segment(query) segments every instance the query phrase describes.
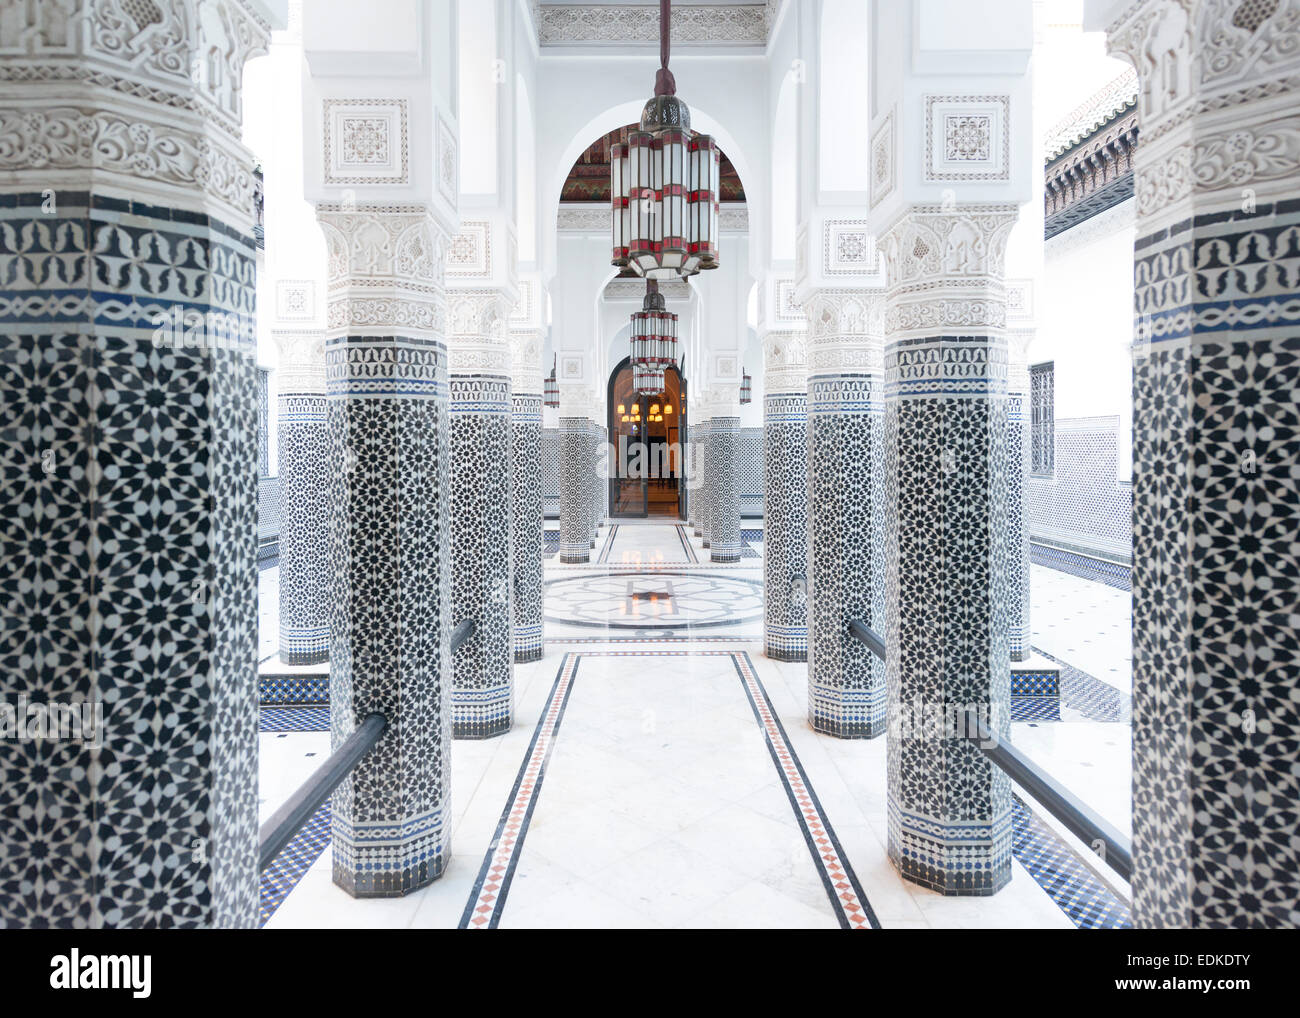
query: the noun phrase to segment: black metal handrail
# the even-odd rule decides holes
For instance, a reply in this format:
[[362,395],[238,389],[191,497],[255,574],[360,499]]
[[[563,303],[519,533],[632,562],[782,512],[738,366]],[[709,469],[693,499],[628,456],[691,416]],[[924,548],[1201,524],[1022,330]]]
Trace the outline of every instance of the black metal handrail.
[[474,619],[466,619],[456,626],[453,631],[450,640],[450,645],[451,653],[454,655],[459,648],[473,633],[476,627]]
[[382,714],[372,713],[365,718],[339,748],[311,776],[262,826],[259,832],[259,871],[265,870],[363,757],[374,747],[386,729],[388,722]]
[[849,622],[850,633],[862,642],[883,661],[886,657],[886,649],[882,638],[862,620],[854,619]]
[[[381,713],[372,713],[365,718],[345,741],[259,830],[259,872],[265,870],[329,797],[333,791],[371,749],[375,746],[387,727],[387,719]],[[475,632],[475,622],[471,618],[454,627],[450,641],[452,654]]]
[[[1040,767],[1009,743],[1001,740],[993,733],[975,711],[966,711],[964,736],[973,742],[997,766],[1077,837],[1094,849],[1102,860],[1125,880],[1130,880],[1133,870],[1131,842]],[[849,631],[881,659],[886,659],[884,640],[862,620],[854,619],[849,622]]]
[[1131,842],[1067,789],[1012,745],[994,735],[974,710],[965,713],[966,728],[964,734],[996,765],[1077,837],[1090,846],[1102,860],[1126,880],[1130,880],[1133,872]]

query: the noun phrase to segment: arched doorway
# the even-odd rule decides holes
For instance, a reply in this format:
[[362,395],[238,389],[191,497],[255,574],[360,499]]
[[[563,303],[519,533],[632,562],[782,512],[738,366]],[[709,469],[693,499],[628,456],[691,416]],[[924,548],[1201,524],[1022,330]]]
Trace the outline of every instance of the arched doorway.
[[608,389],[608,432],[614,455],[610,477],[609,503],[611,516],[618,518],[666,517],[684,519],[685,486],[682,482],[684,441],[686,381],[675,366],[665,370],[665,391],[657,396],[639,395],[634,388],[630,359],[624,358],[611,373]]

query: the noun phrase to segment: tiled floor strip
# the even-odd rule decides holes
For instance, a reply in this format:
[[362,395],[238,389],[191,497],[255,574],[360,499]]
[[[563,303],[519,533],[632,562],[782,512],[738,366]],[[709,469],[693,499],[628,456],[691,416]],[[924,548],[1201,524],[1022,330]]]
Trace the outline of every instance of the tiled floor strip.
[[732,654],[732,659],[743,684],[759,725],[764,733],[770,753],[780,774],[814,861],[841,926],[848,929],[880,929],[880,924],[865,895],[814,792],[747,653]]
[[[879,928],[879,924],[794,751],[747,654],[724,651],[647,651],[595,652],[599,656],[728,656],[735,666],[807,844],[824,885],[832,908],[842,927],[852,929]],[[546,767],[575,679],[582,652],[565,655],[543,714],[463,914],[459,928],[495,928],[499,922],[545,774]]]
[[1132,923],[1130,909],[1084,866],[1058,835],[1039,820],[1019,797],[1013,797],[1013,853],[1033,878],[1078,928],[1085,929],[1131,929]]
[[330,817],[330,806],[328,802],[321,806],[306,824],[260,876],[260,906],[259,927],[264,927],[289,894],[329,845],[331,832]]
[[580,655],[571,653],[563,658],[545,708],[502,816],[459,924],[460,929],[496,928],[499,921],[545,773],[546,764],[555,741],[577,670]]

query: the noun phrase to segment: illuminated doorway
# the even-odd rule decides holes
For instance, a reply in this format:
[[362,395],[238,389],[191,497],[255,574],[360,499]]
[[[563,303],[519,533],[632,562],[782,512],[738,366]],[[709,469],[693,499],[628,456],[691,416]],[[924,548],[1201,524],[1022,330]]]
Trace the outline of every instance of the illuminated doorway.
[[665,392],[652,396],[638,395],[633,386],[633,375],[630,360],[625,358],[610,376],[608,398],[611,451],[610,506],[611,516],[621,518],[663,517],[684,520],[684,485],[682,481],[683,430],[685,426],[685,381],[676,367],[665,370]]

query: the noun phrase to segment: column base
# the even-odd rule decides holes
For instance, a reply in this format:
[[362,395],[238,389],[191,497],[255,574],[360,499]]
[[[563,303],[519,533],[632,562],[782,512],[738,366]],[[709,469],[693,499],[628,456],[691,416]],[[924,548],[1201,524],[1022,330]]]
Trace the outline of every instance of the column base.
[[562,545],[559,556],[562,563],[577,564],[590,562],[590,547],[583,545]]
[[451,729],[453,739],[470,740],[492,738],[503,734],[511,729],[513,722],[510,688],[506,686],[493,689],[473,690],[453,690],[451,701]]
[[541,624],[531,626],[515,626],[514,631],[514,662],[522,663],[539,660],[543,657],[544,651]]
[[873,739],[885,734],[887,729],[886,687],[861,690],[827,689],[810,685],[808,719],[815,732],[843,739]]
[[1012,819],[1009,810],[992,821],[947,822],[898,810],[891,800],[888,815],[888,857],[904,879],[946,896],[991,896],[1006,886],[1011,876]]
[[333,856],[332,874],[334,883],[355,898],[400,897],[426,886],[441,877],[450,859],[450,848],[439,811],[419,819],[385,823],[368,823],[352,826],[336,814],[331,817]]
[[1031,634],[1027,631],[1022,632],[1010,631],[1008,635],[1010,648],[1010,659],[1014,662],[1026,661],[1033,657],[1034,653],[1031,644]]
[[740,561],[741,556],[739,550],[730,550],[721,546],[716,545],[711,548],[711,561],[717,563],[735,563]]
[[776,660],[795,662],[802,662],[807,660],[808,635],[807,626],[789,626],[768,624],[765,629],[765,655]]
[[329,649],[329,626],[302,628],[285,627],[281,625],[279,655],[285,665],[303,665],[316,664],[328,661]]

